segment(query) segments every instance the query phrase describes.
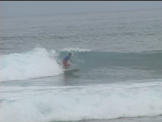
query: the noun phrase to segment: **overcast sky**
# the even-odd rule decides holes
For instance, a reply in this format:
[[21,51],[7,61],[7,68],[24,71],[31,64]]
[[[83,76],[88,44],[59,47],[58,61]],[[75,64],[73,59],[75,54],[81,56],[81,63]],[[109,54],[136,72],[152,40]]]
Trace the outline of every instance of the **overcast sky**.
[[1,1],[1,17],[23,16],[38,15],[44,15],[63,14],[75,13],[102,12],[113,11],[132,10],[151,9],[156,9],[161,8],[162,10],[162,1]]

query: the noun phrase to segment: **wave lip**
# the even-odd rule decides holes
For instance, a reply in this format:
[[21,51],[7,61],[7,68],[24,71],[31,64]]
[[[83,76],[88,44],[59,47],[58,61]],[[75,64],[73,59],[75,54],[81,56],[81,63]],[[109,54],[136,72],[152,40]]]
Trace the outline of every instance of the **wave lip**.
[[51,58],[51,56],[55,56],[57,53],[54,51],[51,52],[53,53],[49,53],[46,49],[42,48],[36,48],[33,50],[28,52],[20,53],[15,53],[1,56],[1,81],[16,80],[23,80],[33,78],[43,77],[48,76],[53,76],[58,75],[62,73],[62,69],[60,65],[57,63],[57,59],[54,57],[55,58]]
[[65,51],[70,52],[90,52],[92,50],[88,49],[78,48],[65,48],[60,51],[62,52],[67,52]]

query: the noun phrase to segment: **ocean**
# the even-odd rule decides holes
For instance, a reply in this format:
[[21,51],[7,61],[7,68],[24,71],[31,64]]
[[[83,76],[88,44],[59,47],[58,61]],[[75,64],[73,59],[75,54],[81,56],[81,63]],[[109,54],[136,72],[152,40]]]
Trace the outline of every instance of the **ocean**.
[[[119,12],[109,12],[69,14],[38,16],[11,17],[1,18],[1,95],[1,117],[0,115],[1,122],[57,122],[61,121],[68,122],[153,122],[162,122],[162,9],[156,10],[121,11]],[[66,75],[63,71],[62,59],[71,52],[72,54],[71,60],[75,63],[71,65],[69,69],[80,69],[80,71]]]

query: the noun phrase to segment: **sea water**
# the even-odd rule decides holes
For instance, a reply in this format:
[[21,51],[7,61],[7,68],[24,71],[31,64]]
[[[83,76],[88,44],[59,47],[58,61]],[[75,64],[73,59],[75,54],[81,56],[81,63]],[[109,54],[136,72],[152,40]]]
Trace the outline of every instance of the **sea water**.
[[[97,13],[72,14],[60,15],[35,16],[8,18],[1,18],[1,112],[1,122],[54,122],[59,121],[106,122],[162,122],[162,20],[162,10],[141,10],[139,11],[105,12]],[[62,60],[70,51],[72,54],[71,60],[75,63],[70,65],[70,69],[80,69],[80,71],[72,74],[64,74],[63,69]]]

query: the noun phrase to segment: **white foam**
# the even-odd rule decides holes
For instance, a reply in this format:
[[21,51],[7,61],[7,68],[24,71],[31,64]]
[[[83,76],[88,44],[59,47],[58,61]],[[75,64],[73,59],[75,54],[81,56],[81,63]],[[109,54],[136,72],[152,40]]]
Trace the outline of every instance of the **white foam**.
[[[55,57],[54,56],[58,54],[54,51],[50,51],[53,53],[49,53],[46,49],[42,48],[36,48],[33,50],[28,52],[22,53],[17,53],[6,55],[2,55],[1,58],[1,81],[14,80],[21,80],[25,79],[42,77],[47,76],[53,76],[58,75],[62,73],[62,69],[60,65],[57,62]],[[53,56],[52,58],[50,57]]]
[[150,116],[154,116],[162,114],[162,92],[161,88],[162,82],[157,82],[153,83],[141,84],[143,83],[135,84],[129,84],[125,85],[121,84],[113,84],[96,86],[78,87],[53,88],[53,90],[47,91],[41,94],[37,95],[32,95],[25,98],[20,98],[12,102],[7,102],[3,101],[1,104],[1,114],[2,122],[33,122],[40,121],[38,122],[59,121],[68,121],[88,119],[110,119],[122,117],[129,117]]
[[76,48],[65,48],[60,51],[62,51],[75,52],[90,52],[92,50],[88,49]]

